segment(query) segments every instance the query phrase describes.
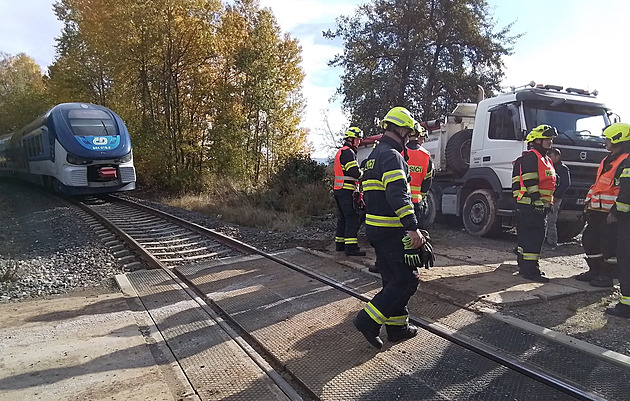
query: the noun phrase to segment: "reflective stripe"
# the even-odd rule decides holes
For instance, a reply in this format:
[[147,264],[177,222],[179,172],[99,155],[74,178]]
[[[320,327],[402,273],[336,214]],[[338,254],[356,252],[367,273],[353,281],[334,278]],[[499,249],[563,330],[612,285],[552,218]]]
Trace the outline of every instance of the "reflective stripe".
[[618,211],[623,212],[625,213],[630,212],[630,204],[628,204],[620,202],[616,202],[617,208]]
[[512,183],[520,182],[520,176],[513,176],[512,179]]
[[399,217],[385,216],[381,216],[369,214],[366,214],[366,218],[365,223],[368,225],[380,227],[404,227],[400,221]]
[[384,322],[386,325],[401,326],[406,326],[408,323],[408,315],[402,315],[404,316],[399,316],[391,317]]
[[539,176],[538,172],[531,172],[533,173],[528,173],[522,174],[522,177],[523,181],[529,180],[532,179],[538,179],[539,177]]
[[402,180],[407,181],[407,179],[403,171],[404,170],[394,170],[384,173],[381,180],[385,188],[390,183],[398,180]]
[[539,259],[539,254],[533,253],[522,253],[523,260],[534,261],[540,260]]
[[379,190],[384,191],[385,189],[381,181],[377,180],[369,179],[370,180],[365,180],[362,184],[363,189],[364,191],[375,190]]
[[630,297],[628,296],[621,296],[620,301],[620,303],[626,305],[630,306]]
[[342,187],[344,189],[354,190],[358,187],[354,184],[352,184],[345,182],[344,183]]
[[[530,204],[532,203],[531,198],[525,196],[520,199],[517,200],[518,203],[525,204]],[[520,192],[519,190],[519,194],[520,196]]]
[[517,253],[522,255],[523,251],[523,248],[519,246],[517,248]]
[[379,324],[379,325],[384,323],[387,319],[374,305],[369,302],[368,302],[364,308],[366,312],[375,322]]
[[621,175],[620,174],[620,178],[626,178],[630,177],[630,168],[624,168]]
[[414,209],[412,205],[411,204],[407,204],[395,211],[395,212],[399,219],[401,219],[406,216],[414,213]]
[[340,243],[345,243],[345,238],[343,237],[335,237],[335,242]]
[[421,186],[411,186],[410,184],[410,188],[413,194],[413,191],[420,192],[421,188]]
[[527,193],[532,193],[539,192],[539,188],[538,185],[532,185],[534,186],[527,187],[525,188]]
[[518,190],[513,190],[512,193],[513,193],[513,197],[517,197],[518,196],[520,191]]
[[588,259],[594,259],[603,258],[603,254],[598,254],[590,255],[586,254],[585,257]]
[[338,180],[351,180],[356,181],[357,179],[358,178],[347,176],[335,176],[335,179]]
[[345,244],[347,245],[358,244],[358,239],[356,238],[345,238]]
[[358,164],[356,160],[352,160],[344,165],[344,170],[348,170],[352,167],[358,167]]
[[431,178],[433,174],[433,170],[430,171],[426,174],[424,178],[427,179],[427,178]]
[[423,197],[423,195],[421,192],[420,194],[412,193],[411,198],[412,196],[412,201],[417,201],[413,203],[419,203],[419,201],[421,201]]

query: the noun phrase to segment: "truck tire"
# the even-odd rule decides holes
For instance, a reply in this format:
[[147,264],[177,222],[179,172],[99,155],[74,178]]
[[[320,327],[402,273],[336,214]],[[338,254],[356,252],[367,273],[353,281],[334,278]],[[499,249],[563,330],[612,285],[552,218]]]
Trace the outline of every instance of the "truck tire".
[[447,168],[459,177],[463,176],[469,168],[470,162],[470,157],[472,133],[472,129],[467,129],[455,133],[449,140],[446,146],[445,155]]
[[423,213],[423,225],[427,227],[432,226],[435,222],[437,215],[437,205],[435,195],[430,189],[426,195],[425,200],[426,206]]
[[565,242],[569,241],[576,236],[581,233],[583,229],[585,224],[584,220],[580,218],[580,219],[575,220],[561,221],[557,221],[556,225],[558,236],[558,242]]
[[470,193],[465,201],[462,214],[462,218],[464,226],[469,233],[476,236],[498,236],[501,232],[501,221],[497,214],[497,201],[493,191],[489,189],[479,189]]

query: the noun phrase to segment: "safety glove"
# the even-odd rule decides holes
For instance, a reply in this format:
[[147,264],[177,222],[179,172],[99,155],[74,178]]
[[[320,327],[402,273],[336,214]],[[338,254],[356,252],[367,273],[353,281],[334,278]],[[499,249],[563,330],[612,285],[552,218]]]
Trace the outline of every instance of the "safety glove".
[[424,265],[422,257],[422,249],[413,249],[411,246],[411,240],[409,236],[405,235],[402,240],[404,247],[404,261],[407,266],[415,268],[420,267]]
[[427,241],[420,249],[421,251],[421,260],[422,258],[424,268],[427,269],[434,266],[435,258],[435,256],[433,252],[433,248],[431,243]]
[[543,201],[539,199],[533,202],[534,209],[534,212],[538,214],[546,214],[546,209]]

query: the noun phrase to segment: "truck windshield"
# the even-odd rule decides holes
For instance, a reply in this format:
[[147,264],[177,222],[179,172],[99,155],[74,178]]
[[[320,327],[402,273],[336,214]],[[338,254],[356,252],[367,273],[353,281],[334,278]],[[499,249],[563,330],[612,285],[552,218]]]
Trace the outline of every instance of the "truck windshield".
[[529,130],[541,124],[545,124],[553,126],[558,130],[559,137],[554,141],[575,143],[584,141],[602,143],[604,142],[603,129],[611,123],[605,109],[586,104],[575,104],[567,102],[558,105],[554,105],[550,102],[534,101],[524,102],[524,110],[526,123]]
[[79,136],[117,136],[118,132],[115,124],[111,117],[105,112],[101,110],[92,110],[76,109],[69,111],[67,116],[74,135]]

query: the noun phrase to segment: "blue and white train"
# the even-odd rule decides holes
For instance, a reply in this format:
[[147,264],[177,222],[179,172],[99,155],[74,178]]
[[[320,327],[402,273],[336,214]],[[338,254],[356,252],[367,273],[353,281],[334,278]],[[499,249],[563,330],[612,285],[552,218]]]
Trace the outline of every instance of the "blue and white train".
[[0,172],[4,175],[15,175],[19,178],[51,188],[56,191],[68,195],[84,195],[108,193],[135,189],[136,176],[129,133],[122,119],[110,109],[98,105],[83,103],[64,103],[55,106],[24,127],[4,136],[0,136]]

